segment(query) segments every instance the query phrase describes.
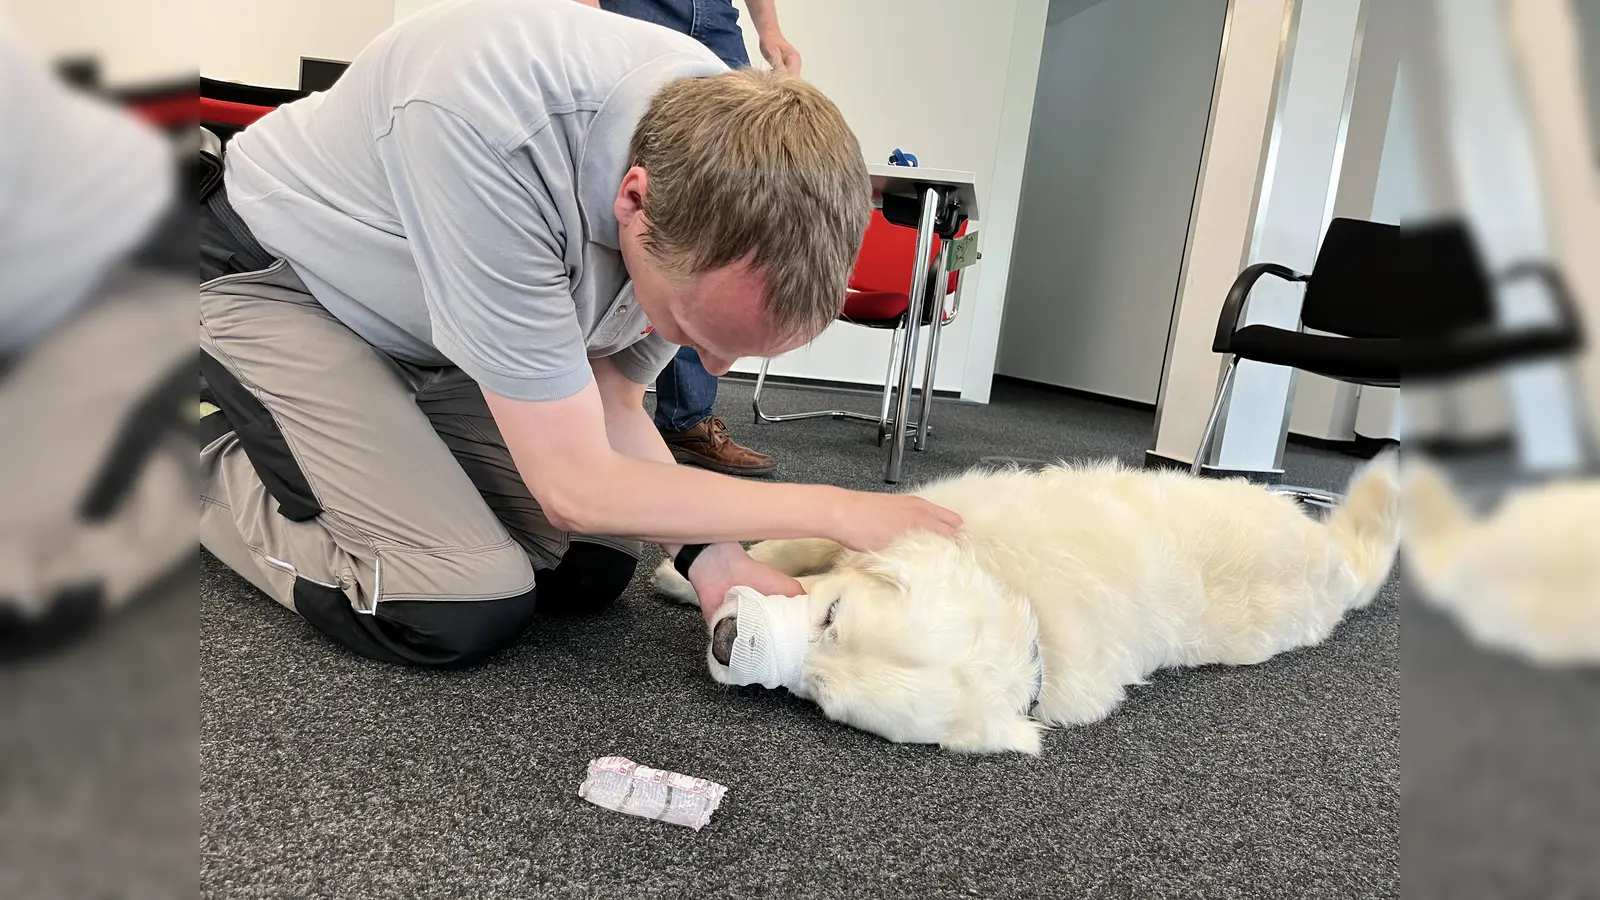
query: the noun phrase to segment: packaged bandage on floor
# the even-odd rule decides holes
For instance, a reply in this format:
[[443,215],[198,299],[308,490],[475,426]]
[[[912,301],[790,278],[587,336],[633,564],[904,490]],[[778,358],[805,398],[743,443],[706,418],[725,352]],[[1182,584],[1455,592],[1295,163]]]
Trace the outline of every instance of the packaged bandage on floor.
[[587,776],[578,791],[580,797],[603,808],[631,815],[689,827],[697,831],[705,825],[719,805],[727,788],[708,780],[645,767],[623,757],[608,757],[590,761]]

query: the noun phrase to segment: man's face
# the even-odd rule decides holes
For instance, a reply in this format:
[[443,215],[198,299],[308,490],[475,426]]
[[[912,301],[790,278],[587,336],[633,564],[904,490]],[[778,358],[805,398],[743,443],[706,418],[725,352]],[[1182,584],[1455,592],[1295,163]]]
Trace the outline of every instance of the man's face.
[[804,345],[807,340],[781,336],[768,320],[764,307],[766,280],[746,262],[740,261],[681,280],[664,271],[643,245],[648,225],[642,209],[646,177],[642,169],[634,168],[625,177],[616,202],[622,257],[633,283],[635,296],[654,328],[669,342],[695,348],[708,372],[714,375],[725,374],[739,358],[750,356],[775,356]]

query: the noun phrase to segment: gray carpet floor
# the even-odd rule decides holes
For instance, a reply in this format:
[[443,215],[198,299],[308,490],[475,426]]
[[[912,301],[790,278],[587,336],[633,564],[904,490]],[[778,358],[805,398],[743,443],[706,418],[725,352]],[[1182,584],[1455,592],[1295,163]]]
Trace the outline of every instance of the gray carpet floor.
[[[1102,725],[1047,733],[1042,757],[957,757],[929,747],[898,746],[827,721],[818,710],[779,691],[720,688],[703,671],[704,630],[698,612],[655,599],[641,575],[622,602],[595,618],[542,620],[518,646],[469,671],[415,671],[371,662],[340,650],[208,557],[200,569],[201,888],[203,896],[237,898],[568,897],[995,898],[1052,897],[1359,898],[1399,896],[1399,606],[1395,584],[1319,646],[1256,666],[1161,673]],[[930,450],[908,457],[912,480],[953,473],[990,456],[1140,459],[1149,437],[1151,414],[1013,386],[987,407],[940,403]],[[732,382],[719,400],[738,438],[781,456],[780,477],[881,490],[882,462],[867,425],[826,421],[755,427],[748,424],[749,387]],[[600,810],[575,796],[588,760],[608,754],[713,779],[730,788],[721,809],[700,833]],[[1336,455],[1293,449],[1287,464],[1290,481],[1337,488],[1355,464]],[[774,409],[797,409],[830,398],[793,390],[773,394]],[[872,397],[847,398],[870,411]]]

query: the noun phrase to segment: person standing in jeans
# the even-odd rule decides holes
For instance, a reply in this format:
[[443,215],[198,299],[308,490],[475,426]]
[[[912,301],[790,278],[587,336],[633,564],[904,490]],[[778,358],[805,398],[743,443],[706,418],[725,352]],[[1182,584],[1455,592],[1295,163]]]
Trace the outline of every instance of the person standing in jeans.
[[[755,476],[770,474],[777,466],[774,458],[733,442],[722,419],[712,414],[719,380],[708,372],[693,347],[683,347],[656,379],[657,405],[653,421],[678,461],[730,475]],[[723,60],[731,68],[747,67],[750,62],[733,0],[598,0],[601,9],[660,25],[693,37]],[[776,16],[776,0],[747,0],[746,4],[758,34],[761,53],[776,72],[799,75],[802,57],[783,36]]]

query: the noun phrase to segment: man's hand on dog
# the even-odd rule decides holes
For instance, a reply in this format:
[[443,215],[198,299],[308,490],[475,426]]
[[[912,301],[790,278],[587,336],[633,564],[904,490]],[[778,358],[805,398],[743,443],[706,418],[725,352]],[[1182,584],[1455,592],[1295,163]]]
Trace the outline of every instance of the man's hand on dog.
[[696,558],[690,569],[690,579],[700,599],[700,606],[704,617],[709,623],[723,602],[729,590],[737,586],[747,586],[767,595],[798,596],[805,591],[797,580],[754,560],[736,542],[710,546]]
[[905,533],[916,531],[928,532],[952,538],[963,522],[959,515],[919,497],[907,495],[848,492],[846,502],[837,505],[833,538],[849,549],[866,552],[883,549]]

